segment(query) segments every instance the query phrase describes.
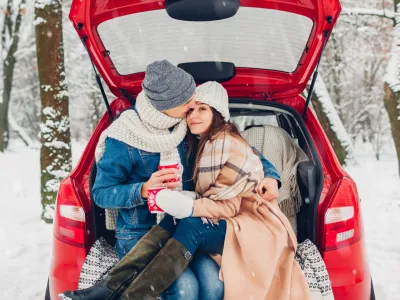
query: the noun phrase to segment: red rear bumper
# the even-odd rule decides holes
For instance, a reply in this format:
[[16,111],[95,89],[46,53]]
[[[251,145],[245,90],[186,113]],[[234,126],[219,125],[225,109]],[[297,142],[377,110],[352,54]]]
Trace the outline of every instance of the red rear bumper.
[[332,284],[335,300],[370,300],[371,282],[371,276],[369,270],[365,245],[362,238],[360,241],[347,247],[344,247],[334,251],[329,251],[324,253],[324,260],[326,264]]
[[85,249],[70,245],[60,241],[54,237],[53,240],[53,255],[50,268],[49,280],[50,294],[52,300],[58,299],[58,294],[68,290],[72,290],[77,289],[79,279],[80,271],[86,257],[86,251]]
[[[347,247],[344,247],[337,250],[324,253],[324,259],[331,279],[335,300],[370,300],[371,280],[367,260],[364,241],[360,241]],[[56,300],[58,294],[67,290],[72,290],[78,288],[79,275],[86,256],[85,249],[69,245],[54,238],[53,243],[53,257],[50,269],[49,279],[50,287],[51,299]]]

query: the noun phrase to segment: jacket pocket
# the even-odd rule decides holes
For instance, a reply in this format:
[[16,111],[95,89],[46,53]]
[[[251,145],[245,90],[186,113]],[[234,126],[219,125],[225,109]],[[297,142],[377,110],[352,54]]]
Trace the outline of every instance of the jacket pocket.
[[145,170],[146,170],[147,174],[149,177],[155,172],[159,169],[158,168],[160,160],[160,154],[158,153],[149,152],[141,150],[138,150],[140,156]]

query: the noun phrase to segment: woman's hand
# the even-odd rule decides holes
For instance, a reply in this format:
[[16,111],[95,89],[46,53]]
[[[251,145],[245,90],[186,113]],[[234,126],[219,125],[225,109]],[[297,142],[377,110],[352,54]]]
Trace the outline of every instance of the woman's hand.
[[180,181],[175,182],[167,182],[167,181],[178,178],[180,179],[180,173],[176,172],[176,169],[169,168],[165,168],[167,169],[160,170],[153,173],[147,182],[144,183],[141,190],[141,194],[142,198],[146,199],[147,197],[147,193],[149,188],[154,187],[166,187],[169,189],[173,189],[180,185]]
[[156,198],[156,204],[166,213],[179,219],[185,218],[191,216],[193,211],[193,207],[194,201],[192,197],[177,191],[162,190],[157,193]]
[[264,178],[259,184],[257,188],[258,193],[263,199],[267,201],[271,201],[277,199],[279,196],[278,186],[278,182],[276,179],[272,178]]

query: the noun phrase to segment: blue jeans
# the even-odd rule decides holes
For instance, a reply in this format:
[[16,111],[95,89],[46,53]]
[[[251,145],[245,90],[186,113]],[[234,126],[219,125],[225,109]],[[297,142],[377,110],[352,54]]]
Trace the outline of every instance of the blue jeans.
[[205,223],[199,218],[191,217],[179,220],[177,225],[175,225],[172,216],[166,215],[159,225],[171,233],[175,239],[181,242],[194,256],[193,260],[189,266],[198,279],[199,289],[199,295],[198,299],[203,300],[218,300],[223,298],[224,292],[223,282],[219,280],[219,266],[209,257],[208,253],[215,254],[222,254],[226,231],[226,220],[220,220],[218,225],[209,223]]
[[199,252],[195,254],[193,259],[190,265],[190,269],[192,270],[196,277],[198,281],[199,289],[198,300],[222,300],[224,295],[224,286],[223,282],[219,278],[219,272],[220,268],[212,258],[206,253]]
[[[199,253],[195,255],[191,264],[179,278],[166,290],[162,293],[161,298],[165,300],[219,300],[223,299],[223,283],[218,279],[219,269],[218,265],[206,254]],[[121,258],[133,248],[140,239],[141,238],[132,238],[130,239],[118,239],[116,245],[116,249],[119,257]]]
[[218,224],[204,223],[199,217],[190,217],[179,220],[178,221],[177,225],[174,225],[173,217],[166,215],[159,225],[171,233],[173,237],[184,245],[188,249],[191,254],[194,254],[197,250],[213,254],[222,254],[226,231],[226,220],[219,220]]

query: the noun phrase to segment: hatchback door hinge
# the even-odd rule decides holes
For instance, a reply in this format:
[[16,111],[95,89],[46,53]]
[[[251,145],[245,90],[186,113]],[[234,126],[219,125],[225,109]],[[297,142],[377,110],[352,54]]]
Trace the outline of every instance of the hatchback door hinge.
[[322,56],[324,50],[328,40],[329,35],[329,31],[327,30],[326,29],[323,33],[324,35],[324,39],[322,49],[314,72],[308,93],[307,98],[303,112],[302,117],[304,121],[307,117],[307,115],[306,115],[308,107],[310,103],[314,88],[317,76],[318,76],[318,70],[319,66]]

